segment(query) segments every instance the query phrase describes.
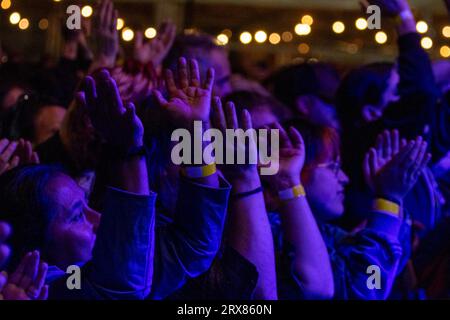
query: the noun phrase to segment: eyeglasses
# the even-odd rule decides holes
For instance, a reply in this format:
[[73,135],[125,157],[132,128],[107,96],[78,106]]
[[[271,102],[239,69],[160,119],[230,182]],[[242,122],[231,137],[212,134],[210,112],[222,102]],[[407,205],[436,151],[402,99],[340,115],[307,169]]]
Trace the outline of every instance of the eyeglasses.
[[334,161],[332,162],[324,163],[315,165],[315,167],[320,168],[327,168],[331,170],[336,176],[338,176],[340,172],[342,167],[342,163],[339,161]]

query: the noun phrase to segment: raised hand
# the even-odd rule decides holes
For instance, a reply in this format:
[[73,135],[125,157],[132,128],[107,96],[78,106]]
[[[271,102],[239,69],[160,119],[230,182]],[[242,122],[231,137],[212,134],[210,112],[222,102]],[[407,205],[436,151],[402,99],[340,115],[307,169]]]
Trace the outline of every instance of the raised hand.
[[[274,185],[277,189],[285,189],[300,184],[300,180],[301,172],[303,168],[305,160],[305,148],[303,139],[298,130],[293,127],[289,128],[288,133],[279,123],[275,123],[272,127],[272,129],[279,129],[280,144],[279,157],[279,170],[277,174],[272,176],[266,176]],[[267,129],[271,129],[268,126]]]
[[[366,183],[373,191],[374,189],[370,167],[370,163],[373,161],[373,167],[372,170],[376,173],[400,151],[400,147],[406,146],[406,140],[400,141],[399,133],[398,130],[394,130],[390,131],[386,130],[384,132],[380,133],[377,137],[375,148],[371,148],[366,155],[365,160],[363,164],[364,166],[363,170]],[[376,154],[376,157],[375,157],[370,154]],[[371,160],[373,157],[376,161]]]
[[6,273],[2,273],[2,278],[0,281],[0,300],[46,300],[48,296],[48,287],[45,283],[48,267],[48,265],[40,260],[40,255],[38,251],[27,253],[20,263],[15,272],[8,277]]
[[136,34],[134,46],[134,59],[143,64],[152,63],[154,67],[158,67],[162,62],[170,50],[175,38],[176,34],[176,27],[174,23],[170,22],[164,22],[160,27],[155,38],[149,41],[145,41],[142,31],[137,32]]
[[405,144],[395,156],[381,167],[378,164],[378,153],[372,148],[366,156],[364,163],[364,170],[365,174],[372,182],[373,189],[376,195],[394,200],[400,203],[407,194],[413,187],[422,171],[427,165],[432,156],[427,153],[427,144],[420,136],[415,140]]
[[11,229],[9,225],[3,222],[0,222],[0,268],[1,268],[8,258],[10,253],[10,250],[8,246],[4,244],[6,240],[9,236],[11,232]]
[[10,142],[8,139],[1,139],[0,142],[0,175],[7,171],[8,170],[10,170],[19,165],[20,159],[16,156],[14,155],[18,145],[18,143],[13,141]]
[[115,81],[106,70],[102,70],[99,75],[97,82],[91,77],[86,77],[84,84],[84,91],[78,93],[76,99],[78,104],[88,112],[92,124],[96,131],[108,144],[117,148],[124,152],[128,152],[132,149],[143,145],[143,126],[141,121],[136,114],[134,105],[130,103],[124,105],[122,101]]
[[201,121],[205,123],[209,123],[209,119],[211,106],[211,93],[214,81],[214,69],[210,68],[207,73],[206,79],[203,85],[201,84],[199,68],[196,60],[189,60],[189,71],[187,62],[185,58],[180,58],[178,65],[178,86],[175,82],[174,76],[171,70],[166,70],[165,75],[165,80],[169,96],[168,100],[165,99],[159,90],[154,90],[154,94],[158,102],[168,113],[170,118],[175,126],[192,129],[193,125],[193,121]]
[[94,16],[92,34],[94,43],[94,64],[96,68],[102,68],[100,67],[110,68],[114,67],[119,47],[119,40],[117,28],[117,23],[118,13],[115,9],[111,0],[101,0]]
[[[256,135],[249,135],[248,143],[240,143],[237,141],[224,141],[225,145],[224,156],[227,149],[234,154],[241,154],[245,156],[245,163],[239,164],[235,160],[233,164],[224,164],[220,166],[221,171],[226,176],[228,180],[232,181],[237,178],[241,178],[246,179],[248,173],[255,173],[256,180],[258,178],[257,171],[257,163],[258,158],[256,140]],[[225,138],[226,136],[226,129],[242,129],[246,132],[253,128],[250,113],[246,110],[242,110],[239,121],[236,113],[235,106],[232,102],[228,102],[225,108],[222,107],[222,103],[219,97],[214,97],[213,102],[212,123],[213,127],[220,130]],[[249,162],[253,158],[252,164]]]

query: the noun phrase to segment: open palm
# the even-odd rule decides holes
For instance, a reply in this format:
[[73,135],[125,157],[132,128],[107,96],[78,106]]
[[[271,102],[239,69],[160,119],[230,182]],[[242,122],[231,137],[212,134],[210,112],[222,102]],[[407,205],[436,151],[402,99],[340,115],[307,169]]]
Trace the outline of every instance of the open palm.
[[171,119],[175,125],[182,126],[191,126],[194,121],[199,121],[208,122],[211,108],[211,93],[214,80],[214,70],[209,68],[204,85],[201,84],[198,64],[196,60],[189,60],[189,73],[187,63],[185,58],[180,58],[178,65],[178,75],[179,85],[177,86],[171,70],[167,70],[165,74],[166,84],[169,96],[167,101],[157,89],[154,93],[159,103],[159,104],[167,110]]

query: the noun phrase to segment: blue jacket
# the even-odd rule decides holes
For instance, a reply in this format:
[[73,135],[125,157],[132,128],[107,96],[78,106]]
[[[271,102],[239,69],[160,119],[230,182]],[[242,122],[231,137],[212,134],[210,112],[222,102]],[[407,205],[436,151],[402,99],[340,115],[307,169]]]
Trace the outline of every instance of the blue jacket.
[[[372,217],[366,228],[355,234],[351,234],[336,226],[329,224],[320,224],[320,229],[329,254],[333,274],[335,291],[334,299],[353,299],[372,300],[387,299],[396,275],[402,254],[402,247],[399,241],[399,230],[402,222],[394,217],[379,213],[372,213]],[[301,283],[296,276],[293,269],[293,262],[294,256],[292,246],[283,239],[280,220],[278,214],[269,214],[277,252],[279,299],[304,299],[304,294]],[[378,266],[380,270],[381,289],[368,289],[367,282],[371,274],[367,274],[367,268],[372,265]]]
[[105,208],[98,231],[92,259],[82,267],[81,279],[82,283],[81,290],[68,290],[66,285],[67,275],[55,266],[49,268],[47,280],[50,285],[50,299],[163,299],[183,285],[187,279],[195,277],[208,270],[219,249],[225,221],[230,185],[222,178],[220,189],[213,188],[182,179],[178,198],[177,213],[172,221],[158,216],[159,222],[165,219],[165,223],[155,228],[155,206],[156,194],[152,193],[149,197],[136,195],[109,187],[105,200]]

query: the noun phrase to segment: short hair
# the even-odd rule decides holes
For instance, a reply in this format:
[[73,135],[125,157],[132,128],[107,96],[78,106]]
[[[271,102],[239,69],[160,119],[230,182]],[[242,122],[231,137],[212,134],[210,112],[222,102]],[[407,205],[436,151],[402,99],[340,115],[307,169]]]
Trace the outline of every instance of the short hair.
[[0,176],[0,220],[3,220],[10,224],[13,230],[12,234],[8,241],[12,249],[12,254],[8,266],[8,270],[14,270],[25,253],[35,250],[40,250],[44,257],[43,249],[45,248],[49,224],[56,215],[56,209],[53,204],[46,191],[46,187],[51,179],[64,172],[59,167],[44,165],[30,165],[11,170]]
[[246,109],[251,113],[255,111],[259,108],[264,107],[268,108],[277,118],[279,122],[283,122],[288,120],[291,116],[290,110],[278,100],[271,95],[264,95],[260,93],[253,91],[242,90],[233,92],[225,97],[225,101],[230,101],[234,103],[238,113],[239,112]]
[[305,146],[305,167],[326,161],[329,159],[337,159],[340,155],[340,139],[338,131],[334,128],[316,124],[304,120],[296,119],[284,123],[284,128],[294,127],[301,133]]
[[384,91],[387,89],[389,79],[394,66],[392,63],[373,63],[354,70],[348,73],[342,81],[337,93],[337,106],[338,112],[344,127],[352,127],[357,120],[361,119],[362,109],[364,106],[369,104],[376,105],[381,103]]

